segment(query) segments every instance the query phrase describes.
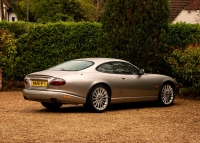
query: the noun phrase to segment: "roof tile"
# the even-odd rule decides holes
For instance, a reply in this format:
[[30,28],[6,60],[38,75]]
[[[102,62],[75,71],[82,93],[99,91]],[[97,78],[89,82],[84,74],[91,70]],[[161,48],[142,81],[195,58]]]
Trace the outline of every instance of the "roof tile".
[[194,0],[184,9],[187,10],[200,10],[200,0]]
[[[178,16],[180,12],[188,6],[193,0],[169,0],[170,4],[170,9],[171,13],[168,19],[169,22],[171,22]],[[200,1],[198,0],[197,0],[195,1]]]

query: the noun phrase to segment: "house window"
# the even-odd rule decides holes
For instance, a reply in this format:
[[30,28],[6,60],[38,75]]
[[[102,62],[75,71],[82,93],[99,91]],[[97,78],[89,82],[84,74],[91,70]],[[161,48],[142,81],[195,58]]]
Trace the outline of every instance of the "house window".
[[15,17],[12,17],[12,21],[15,21]]

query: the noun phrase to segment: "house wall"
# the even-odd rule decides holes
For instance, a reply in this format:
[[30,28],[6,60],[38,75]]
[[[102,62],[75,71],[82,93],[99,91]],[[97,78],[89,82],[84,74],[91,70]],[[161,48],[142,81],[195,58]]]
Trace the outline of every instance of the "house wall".
[[10,22],[14,21],[18,21],[18,19],[15,13],[13,12],[9,12],[9,17],[8,21],[12,21]]
[[[7,7],[8,9],[7,5],[5,5],[4,1],[3,4],[3,9],[4,13],[4,17],[7,21],[8,18]],[[0,20],[2,20],[1,13],[1,9],[0,12]]]
[[197,10],[189,10],[191,11],[187,10],[182,10],[180,14],[177,16],[173,22],[174,23],[180,22],[184,22],[193,24],[200,23],[200,10],[198,13]]
[[[2,0],[0,0],[0,20],[2,20],[2,16],[1,18],[2,13],[1,4]],[[3,2],[3,6],[4,8],[4,4]]]
[[8,15],[7,8],[8,10],[7,4],[6,6],[3,2],[4,13],[4,17],[7,21],[8,19]]
[[[11,11],[10,12],[6,11],[9,9],[9,6],[5,5],[7,4],[3,2],[3,4],[4,16],[5,20],[12,22],[13,21],[17,21],[18,19],[15,13]],[[0,22],[2,20],[1,13],[1,9],[0,12]]]

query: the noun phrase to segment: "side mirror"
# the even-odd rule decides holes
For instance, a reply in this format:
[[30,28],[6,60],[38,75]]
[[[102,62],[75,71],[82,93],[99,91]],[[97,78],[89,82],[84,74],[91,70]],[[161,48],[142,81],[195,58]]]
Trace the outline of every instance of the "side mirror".
[[140,69],[139,71],[139,75],[143,75],[145,73],[144,70],[145,69]]

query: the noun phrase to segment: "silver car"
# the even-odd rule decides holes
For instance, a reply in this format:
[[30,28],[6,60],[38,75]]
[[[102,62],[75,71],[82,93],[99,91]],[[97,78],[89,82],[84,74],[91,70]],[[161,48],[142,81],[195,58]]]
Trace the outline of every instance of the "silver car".
[[138,68],[132,64],[126,61],[118,59],[108,58],[85,58],[81,59],[77,59],[68,61],[58,65],[46,70],[29,74],[24,78],[25,87],[23,90],[24,99],[29,100],[41,102],[43,106],[49,109],[53,109],[60,108],[64,104],[82,104],[90,109],[94,112],[103,112],[108,108],[109,104],[134,102],[149,101],[158,100],[161,105],[166,106],[172,105],[176,94],[177,94],[179,89],[178,84],[173,78],[164,75],[154,74],[150,74],[144,73],[144,70]]

